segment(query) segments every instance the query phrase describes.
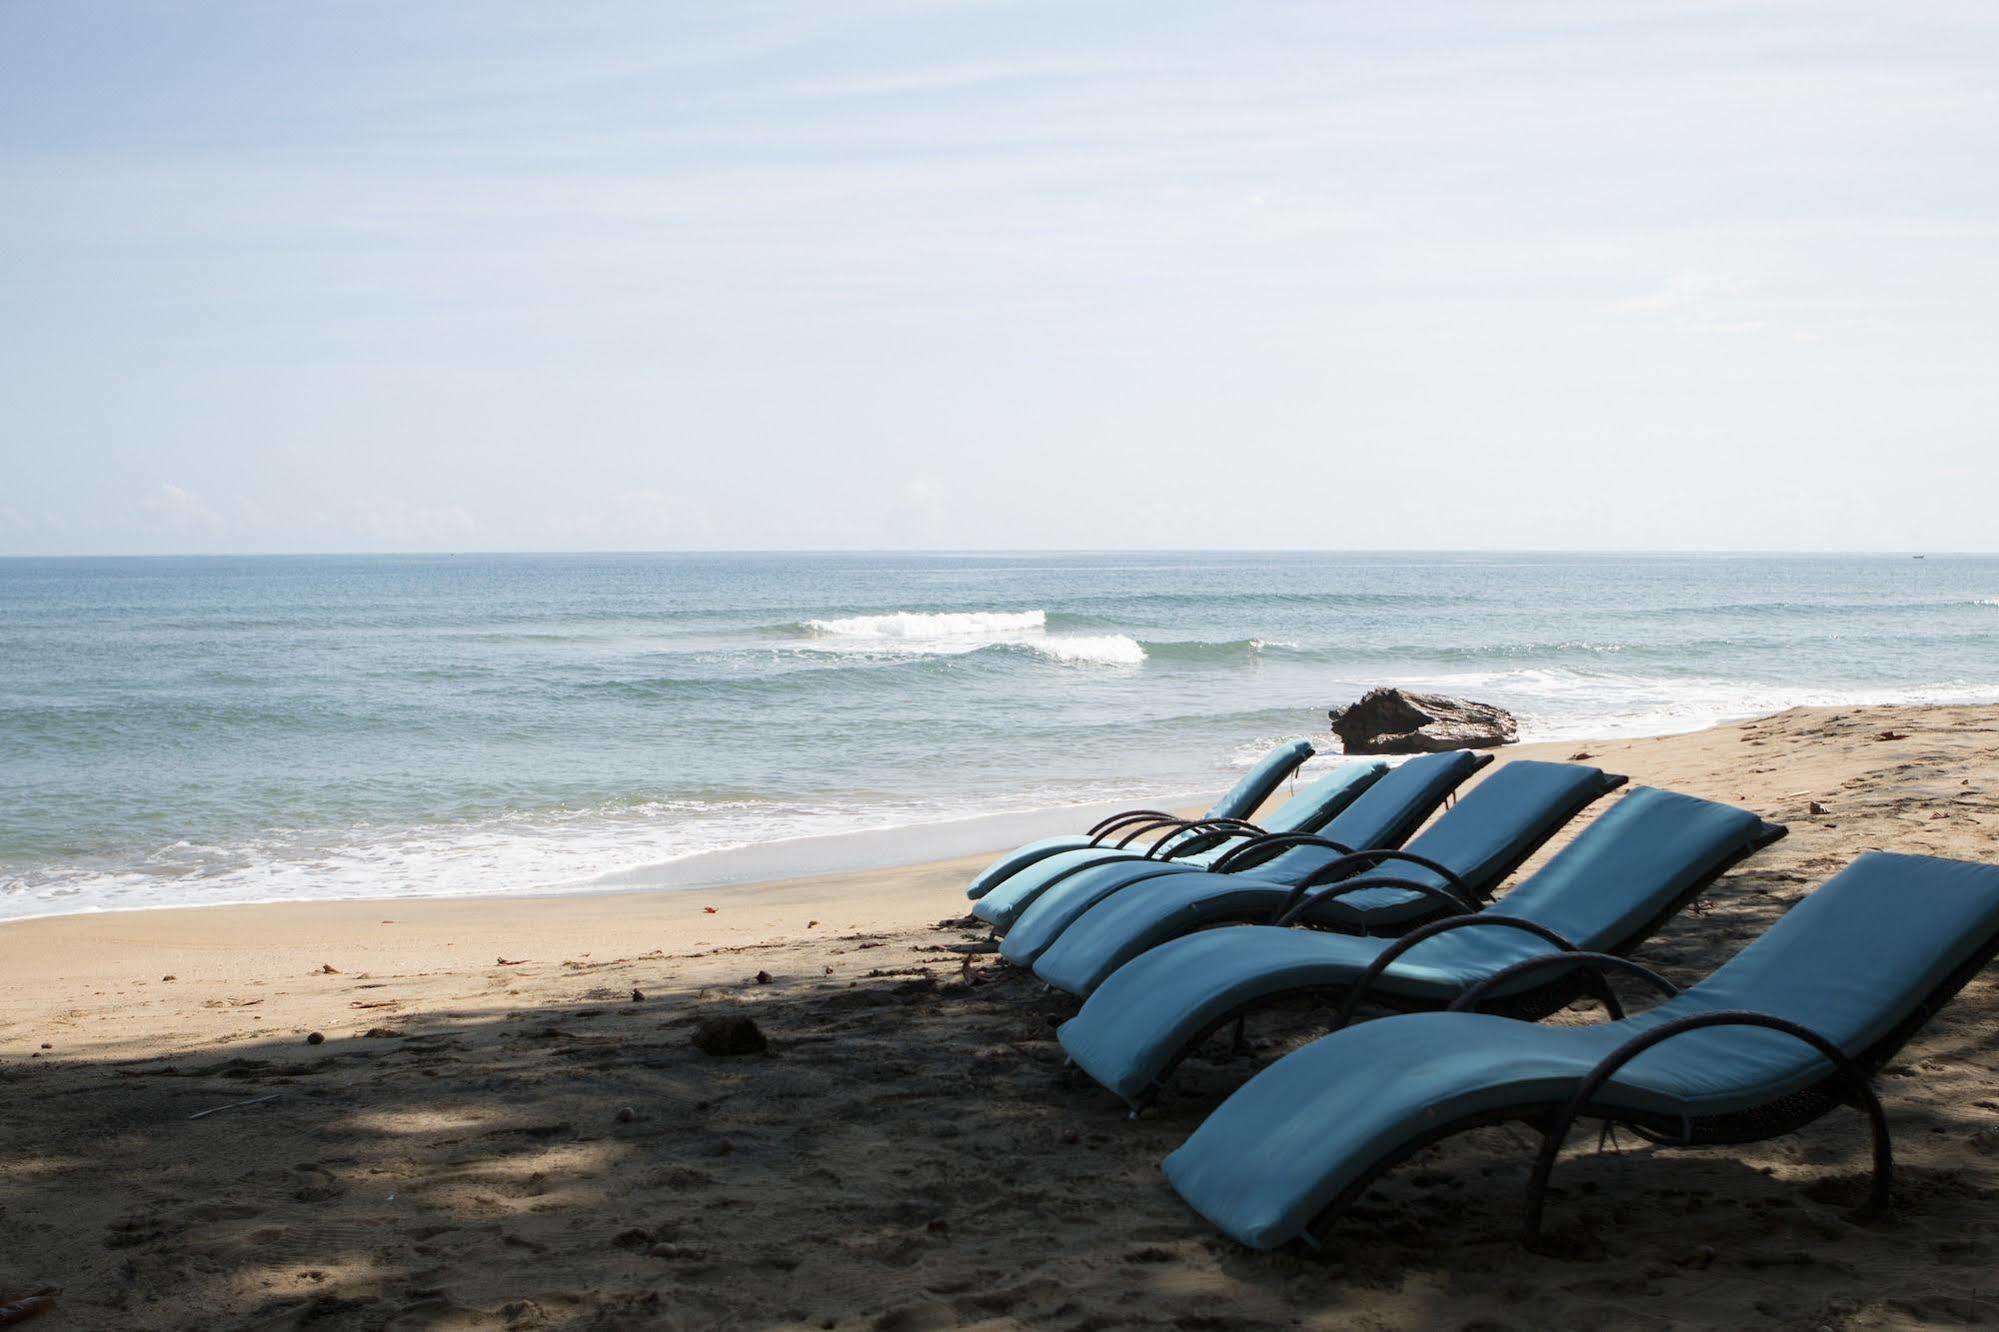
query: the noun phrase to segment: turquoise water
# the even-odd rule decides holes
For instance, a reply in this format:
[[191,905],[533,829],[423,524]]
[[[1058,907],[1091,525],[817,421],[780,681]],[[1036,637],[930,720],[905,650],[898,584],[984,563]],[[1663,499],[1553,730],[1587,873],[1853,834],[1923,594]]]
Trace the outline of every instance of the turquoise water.
[[1999,558],[1096,554],[1011,556],[686,555],[0,560],[0,916],[224,901],[540,891],[686,880],[689,859],[736,846],[956,821],[975,814],[1211,792],[1278,737],[1325,734],[1324,710],[1382,682],[1458,692],[1513,708],[1528,739],[1681,730],[1798,703],[1999,700]]

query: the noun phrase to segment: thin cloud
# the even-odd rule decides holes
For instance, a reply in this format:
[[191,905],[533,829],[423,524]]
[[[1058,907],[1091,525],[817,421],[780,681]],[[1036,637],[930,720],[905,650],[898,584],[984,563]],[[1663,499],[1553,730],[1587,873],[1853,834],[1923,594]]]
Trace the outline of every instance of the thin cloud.
[[1091,77],[1113,72],[1115,67],[1101,63],[1072,61],[1017,61],[964,63],[807,81],[791,85],[786,91],[803,98],[858,98],[959,91],[992,85]]
[[1748,289],[1749,283],[1730,274],[1696,269],[1683,269],[1644,294],[1620,302],[1613,308],[1631,311],[1680,311],[1704,306],[1718,298],[1738,295]]
[[141,501],[140,510],[147,520],[181,532],[215,532],[222,526],[219,516],[196,494],[172,482],[162,482],[158,488]]

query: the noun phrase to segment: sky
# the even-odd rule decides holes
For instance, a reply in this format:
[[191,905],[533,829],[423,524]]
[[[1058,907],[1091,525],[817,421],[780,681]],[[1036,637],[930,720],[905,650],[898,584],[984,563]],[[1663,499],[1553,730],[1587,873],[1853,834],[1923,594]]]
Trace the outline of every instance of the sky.
[[889,547],[1999,550],[1999,5],[1921,1],[1543,0],[1251,3],[843,0],[839,3],[21,1],[0,14],[0,554]]

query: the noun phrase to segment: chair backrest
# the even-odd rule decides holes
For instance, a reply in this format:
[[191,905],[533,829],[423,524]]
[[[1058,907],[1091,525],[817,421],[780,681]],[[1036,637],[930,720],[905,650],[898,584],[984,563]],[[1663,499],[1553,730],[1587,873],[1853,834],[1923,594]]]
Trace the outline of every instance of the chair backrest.
[[1781,836],[1784,830],[1749,811],[1669,791],[1640,787],[1623,796],[1531,876],[1508,891],[1489,911],[1493,914],[1527,919],[1550,928],[1583,950],[1620,952],[1685,903],[1684,899],[1710,877],[1752,850]]
[[[1746,1009],[1786,1018],[1817,1031],[1851,1055],[1859,1056],[1899,1030],[1903,1038],[1938,991],[1968,977],[1965,967],[1983,964],[1999,941],[1999,866],[1917,855],[1872,852],[1862,856],[1802,900],[1748,946],[1701,982],[1644,1016],[1661,1018],[1714,1009]],[[1663,1049],[1703,1037],[1728,1035],[1724,1030],[1684,1036]]]
[[1305,739],[1295,739],[1276,746],[1247,771],[1205,814],[1210,818],[1250,818],[1288,776],[1315,753],[1313,746]]
[[1351,805],[1379,781],[1388,770],[1386,763],[1376,762],[1345,763],[1304,786],[1258,824],[1269,833],[1316,832]]
[[[1591,802],[1627,780],[1586,765],[1530,760],[1504,762],[1405,848],[1451,868],[1475,888],[1489,889]],[[1349,882],[1360,885],[1374,879],[1417,879],[1443,885],[1443,879],[1408,863],[1391,862],[1353,877]]]
[[1420,827],[1457,787],[1490,759],[1466,749],[1414,756],[1390,770],[1325,828],[1324,836],[1356,849],[1399,846]]
[[[1417,756],[1389,769],[1317,831],[1318,835],[1357,849],[1400,846],[1466,778],[1491,759],[1463,750]],[[1302,847],[1282,852],[1253,868],[1256,874],[1291,883],[1337,858],[1338,853],[1315,847]]]

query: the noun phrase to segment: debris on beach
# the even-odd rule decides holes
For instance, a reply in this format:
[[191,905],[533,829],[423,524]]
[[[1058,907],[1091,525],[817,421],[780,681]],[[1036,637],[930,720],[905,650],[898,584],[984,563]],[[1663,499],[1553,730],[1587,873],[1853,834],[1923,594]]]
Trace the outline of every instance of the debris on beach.
[[773,977],[767,970],[759,970],[754,977],[755,984],[766,985],[772,983]]
[[698,1023],[692,1035],[692,1043],[705,1053],[716,1056],[734,1056],[764,1053],[768,1048],[767,1038],[753,1019],[739,1014],[706,1018]]
[[338,969],[329,964],[322,963],[317,974],[325,974],[329,975],[336,974],[341,974]]
[[263,1104],[279,1099],[279,1092],[266,1095],[228,1103],[197,1112],[188,1117],[191,1122],[222,1111]]
[[314,1031],[309,1033],[305,1039],[307,1044],[312,1046],[316,1046],[324,1043],[325,1039],[324,1034],[318,1031]]
[[11,1325],[21,1323],[53,1309],[55,1304],[55,1292],[51,1290],[27,1296],[0,1305],[0,1325]]
[[1439,752],[1462,748],[1484,749],[1502,746],[1517,741],[1517,721],[1511,713],[1497,706],[1443,695],[1415,693],[1391,687],[1371,689],[1354,704],[1329,710],[1331,730],[1340,740],[1346,754]]
[[496,964],[500,966],[514,966],[523,965],[529,960],[525,959],[509,960],[499,956],[496,960]]

